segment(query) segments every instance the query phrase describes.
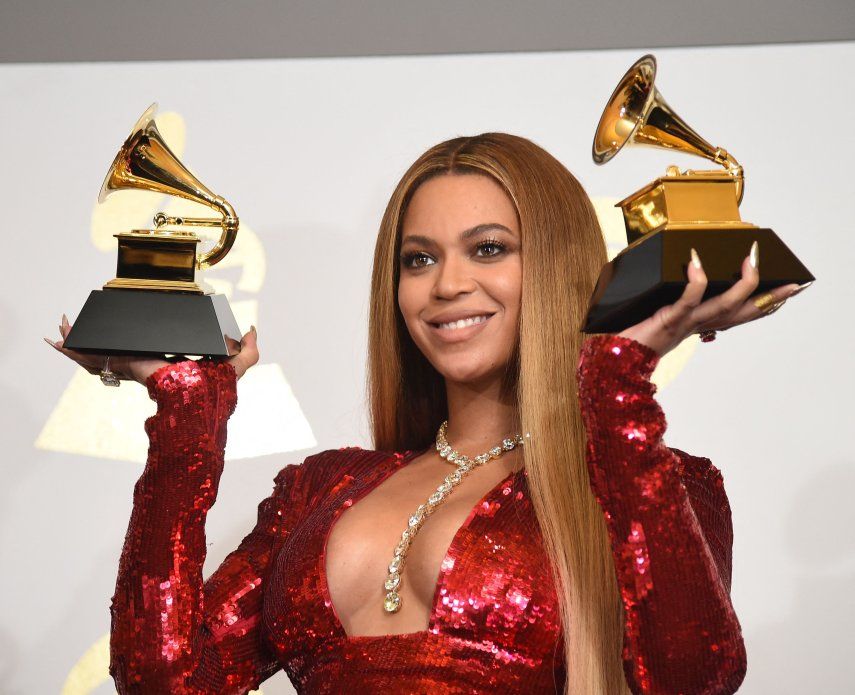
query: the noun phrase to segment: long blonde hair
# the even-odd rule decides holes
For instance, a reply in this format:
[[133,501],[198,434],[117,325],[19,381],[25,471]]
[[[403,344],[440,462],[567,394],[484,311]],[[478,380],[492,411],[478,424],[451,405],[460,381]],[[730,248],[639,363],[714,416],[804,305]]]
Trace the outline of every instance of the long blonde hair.
[[623,612],[603,513],[591,491],[585,459],[585,435],[577,393],[576,373],[583,335],[580,330],[598,273],[607,258],[605,243],[591,203],[580,184],[560,162],[527,139],[497,132],[449,140],[429,149],[409,168],[392,194],[381,223],[375,249],[370,302],[367,388],[374,447],[381,450],[400,451],[428,447],[434,439],[437,425],[448,416],[444,381],[412,341],[397,305],[401,221],[407,205],[417,187],[431,177],[446,174],[479,174],[489,176],[502,186],[515,205],[520,222],[523,275],[519,333],[507,379],[517,402],[522,430],[532,435],[523,452],[532,501],[552,570],[560,605],[567,677],[565,694],[628,693],[621,662]]

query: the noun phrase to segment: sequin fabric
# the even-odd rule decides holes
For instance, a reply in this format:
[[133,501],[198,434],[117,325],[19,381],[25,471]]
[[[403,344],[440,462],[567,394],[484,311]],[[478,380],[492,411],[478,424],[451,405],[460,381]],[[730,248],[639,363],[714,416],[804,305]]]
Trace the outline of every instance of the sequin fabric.
[[620,336],[592,336],[584,342],[579,361],[579,397],[588,440],[587,460],[592,489],[605,514],[625,613],[623,661],[627,682],[634,693],[734,693],[746,672],[746,655],[740,626],[730,599],[732,530],[730,509],[720,472],[709,461],[666,446],[662,441],[667,419],[654,396],[657,387],[649,380],[660,356],[645,344]]
[[[237,402],[235,372],[227,363],[189,361],[163,366],[146,381],[158,411],[145,423],[151,446],[146,467],[134,490],[133,507],[112,604],[111,672],[120,693],[245,693],[282,668],[299,693],[561,693],[566,679],[556,595],[523,470],[509,475],[480,499],[452,540],[441,567],[426,631],[376,636],[347,636],[331,602],[324,572],[327,539],[338,515],[423,452],[385,452],[348,448],[325,451],[283,468],[275,478],[272,494],[258,505],[257,524],[207,581],[203,581],[206,515],[215,499],[223,463],[227,421]],[[592,336],[585,341],[579,363],[580,400],[589,437],[588,462],[592,487],[607,520],[626,617],[623,659],[628,684],[634,693],[733,693],[744,675],[745,657],[739,626],[729,599],[731,542],[730,513],[720,474],[709,461],[662,445],[665,422],[649,379],[658,355],[639,343],[617,336]]]

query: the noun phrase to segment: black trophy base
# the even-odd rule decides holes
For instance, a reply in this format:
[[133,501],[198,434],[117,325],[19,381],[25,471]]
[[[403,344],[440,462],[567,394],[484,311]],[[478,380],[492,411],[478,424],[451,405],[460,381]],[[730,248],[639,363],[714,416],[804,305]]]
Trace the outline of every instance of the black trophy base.
[[758,240],[760,280],[756,293],[761,293],[786,284],[810,282],[816,279],[770,228],[751,229],[663,230],[653,233],[635,246],[622,252],[603,268],[592,296],[583,333],[615,333],[638,323],[651,316],[661,307],[674,303],[682,294],[687,283],[687,267],[690,260],[690,248],[696,248],[709,282],[703,300],[719,295],[731,287],[741,276],[741,266],[754,240]]
[[241,334],[225,296],[218,294],[209,295],[128,289],[93,290],[74,323],[63,345],[67,348],[85,353],[117,355],[182,355],[228,357],[240,351]]

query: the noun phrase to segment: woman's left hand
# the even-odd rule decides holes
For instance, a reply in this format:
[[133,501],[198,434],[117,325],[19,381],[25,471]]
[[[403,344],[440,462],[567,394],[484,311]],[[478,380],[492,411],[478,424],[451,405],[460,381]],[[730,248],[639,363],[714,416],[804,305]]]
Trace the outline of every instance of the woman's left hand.
[[744,260],[742,266],[742,277],[731,287],[723,293],[705,301],[701,301],[707,286],[707,278],[694,249],[688,267],[688,283],[681,297],[673,304],[662,307],[649,318],[622,331],[618,335],[636,340],[663,355],[678,345],[691,334],[706,330],[723,330],[767,316],[775,311],[788,299],[804,288],[796,284],[789,284],[774,289],[762,296],[767,298],[758,307],[756,303],[761,297],[749,299],[759,284],[759,261],[753,265],[750,258],[759,258],[756,240],[750,254]]

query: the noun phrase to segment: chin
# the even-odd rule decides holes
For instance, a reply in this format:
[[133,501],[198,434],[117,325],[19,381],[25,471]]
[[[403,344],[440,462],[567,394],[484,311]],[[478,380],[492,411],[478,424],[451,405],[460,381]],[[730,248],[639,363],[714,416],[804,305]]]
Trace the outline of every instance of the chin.
[[486,360],[481,356],[471,359],[440,359],[432,362],[435,368],[445,380],[460,383],[470,383],[475,384],[500,378],[504,370],[504,366],[498,368],[485,366],[489,364],[495,364],[494,360]]

